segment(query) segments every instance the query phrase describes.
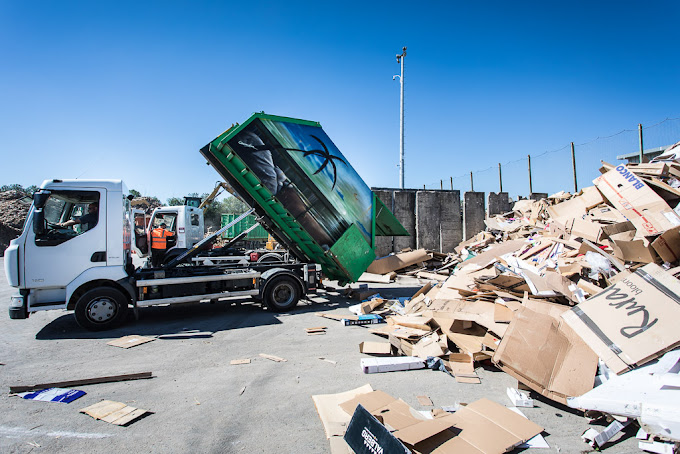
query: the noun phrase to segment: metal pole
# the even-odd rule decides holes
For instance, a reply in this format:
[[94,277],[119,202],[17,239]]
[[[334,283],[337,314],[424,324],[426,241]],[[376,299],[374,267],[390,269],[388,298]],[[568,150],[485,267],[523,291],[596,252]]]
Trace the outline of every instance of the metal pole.
[[443,180],[440,180],[440,190],[443,190]]
[[576,170],[575,153],[575,147],[573,142],[571,142],[571,151],[572,161],[573,173],[574,189],[574,193],[578,193],[577,174]]
[[529,183],[530,195],[533,194],[532,182],[531,165],[531,159],[529,154],[528,157],[528,169]]
[[643,154],[644,150],[643,143],[643,134],[642,125],[640,124],[638,125],[639,139],[639,163],[642,164],[643,162]]
[[401,68],[401,72],[399,77],[400,81],[400,158],[399,162],[400,174],[400,188],[404,190],[404,118],[404,62],[406,54],[406,47],[402,47],[402,54],[398,54],[396,57]]
[[471,171],[470,174],[470,180],[471,188],[471,192],[474,192],[473,174]]
[[503,192],[502,181],[502,176],[501,163],[498,163],[498,167],[499,183],[500,192],[502,193]]
[[450,183],[451,189],[453,192],[453,177],[450,177]]

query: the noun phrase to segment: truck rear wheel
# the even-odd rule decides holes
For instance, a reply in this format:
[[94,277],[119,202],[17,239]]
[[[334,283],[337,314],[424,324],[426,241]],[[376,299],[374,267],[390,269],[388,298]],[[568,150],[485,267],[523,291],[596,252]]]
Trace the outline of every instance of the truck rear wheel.
[[107,287],[98,287],[90,290],[84,293],[77,301],[75,307],[75,317],[78,324],[85,329],[92,331],[101,331],[110,329],[115,327],[122,323],[125,319],[128,307],[128,301],[124,294],[115,288]]
[[267,286],[265,290],[264,301],[268,308],[274,311],[281,312],[285,312],[291,310],[298,304],[301,292],[298,282],[293,278],[289,276],[280,276],[273,279]]

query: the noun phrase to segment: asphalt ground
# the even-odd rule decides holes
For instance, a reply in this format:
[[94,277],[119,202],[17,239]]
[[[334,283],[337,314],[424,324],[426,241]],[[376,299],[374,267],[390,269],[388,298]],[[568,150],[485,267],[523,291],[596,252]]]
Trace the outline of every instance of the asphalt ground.
[[[417,395],[429,395],[435,407],[467,403],[485,397],[509,407],[506,388],[518,385],[515,379],[486,363],[477,369],[482,384],[460,384],[441,371],[421,370],[365,375],[360,368],[359,342],[380,339],[365,327],[343,326],[338,322],[317,316],[318,312],[348,315],[347,306],[357,303],[342,296],[342,290],[330,285],[288,314],[275,314],[247,301],[146,308],[140,310],[140,318],[114,330],[96,334],[78,327],[71,311],[47,311],[34,314],[27,320],[10,320],[7,314],[9,296],[15,291],[0,277],[0,383],[0,453],[100,453],[123,452],[158,453],[327,453],[330,448],[311,396],[347,391],[366,384],[403,400],[418,410],[430,410],[418,404]],[[592,451],[579,437],[591,426],[579,413],[534,396],[536,407],[520,409],[530,419],[545,428],[544,436],[551,449],[531,449],[517,452],[540,452],[580,453]],[[68,404],[26,400],[9,394],[9,385],[22,385],[142,372],[153,372],[153,379],[81,386],[86,395]],[[122,428],[94,419],[78,410],[105,399],[152,411],[149,415]],[[635,428],[616,436],[603,451],[614,453],[638,453]],[[107,341],[131,334],[156,337],[155,341],[127,349],[108,346]],[[416,281],[409,285],[372,285],[385,297],[411,296],[419,287]],[[307,336],[305,328],[327,326],[326,335]],[[259,356],[260,352],[285,358],[287,362],[274,362]],[[230,365],[230,360],[251,358],[251,364]]]

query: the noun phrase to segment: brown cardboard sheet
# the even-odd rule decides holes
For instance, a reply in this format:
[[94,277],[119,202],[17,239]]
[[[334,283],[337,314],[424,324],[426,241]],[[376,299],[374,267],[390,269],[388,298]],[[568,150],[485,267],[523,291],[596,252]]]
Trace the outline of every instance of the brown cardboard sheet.
[[327,438],[334,436],[343,436],[347,427],[352,417],[340,408],[340,404],[354,398],[359,395],[369,393],[373,391],[372,387],[368,383],[364,386],[351,390],[335,394],[317,395],[311,396],[324,428]]
[[680,345],[680,332],[677,328],[680,317],[680,281],[654,263],[645,266],[568,311],[562,314],[562,318],[605,363],[617,374],[643,364]]
[[569,307],[550,303],[536,302],[529,300],[522,309],[515,314],[493,357],[493,362],[504,371],[528,386],[539,394],[566,405],[566,397],[579,396],[593,388],[598,359],[596,355],[567,324],[558,317]]
[[424,249],[419,249],[419,250],[402,253],[377,259],[368,267],[367,272],[375,274],[384,274],[399,270],[408,266],[421,262],[430,260],[433,256]]

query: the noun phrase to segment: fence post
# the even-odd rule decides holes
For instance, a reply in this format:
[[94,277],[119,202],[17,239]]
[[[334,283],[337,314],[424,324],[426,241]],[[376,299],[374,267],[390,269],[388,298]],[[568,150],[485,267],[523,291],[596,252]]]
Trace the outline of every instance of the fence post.
[[577,193],[578,191],[577,176],[575,158],[575,151],[574,142],[571,142],[571,152],[572,160],[573,174],[574,188],[574,192]]
[[533,194],[532,181],[531,163],[531,159],[529,154],[528,156],[528,166],[529,186],[529,194]]
[[470,180],[471,188],[471,192],[474,192],[473,174],[473,173],[474,172],[470,172]]
[[440,180],[440,190],[443,190],[443,180]]
[[454,187],[453,189],[453,178],[451,175],[450,180],[451,189],[453,192]]
[[643,164],[643,154],[644,150],[643,145],[643,134],[642,125],[638,123],[639,141],[639,164]]
[[501,163],[498,163],[498,167],[499,183],[500,192],[503,192],[502,181],[502,176]]

